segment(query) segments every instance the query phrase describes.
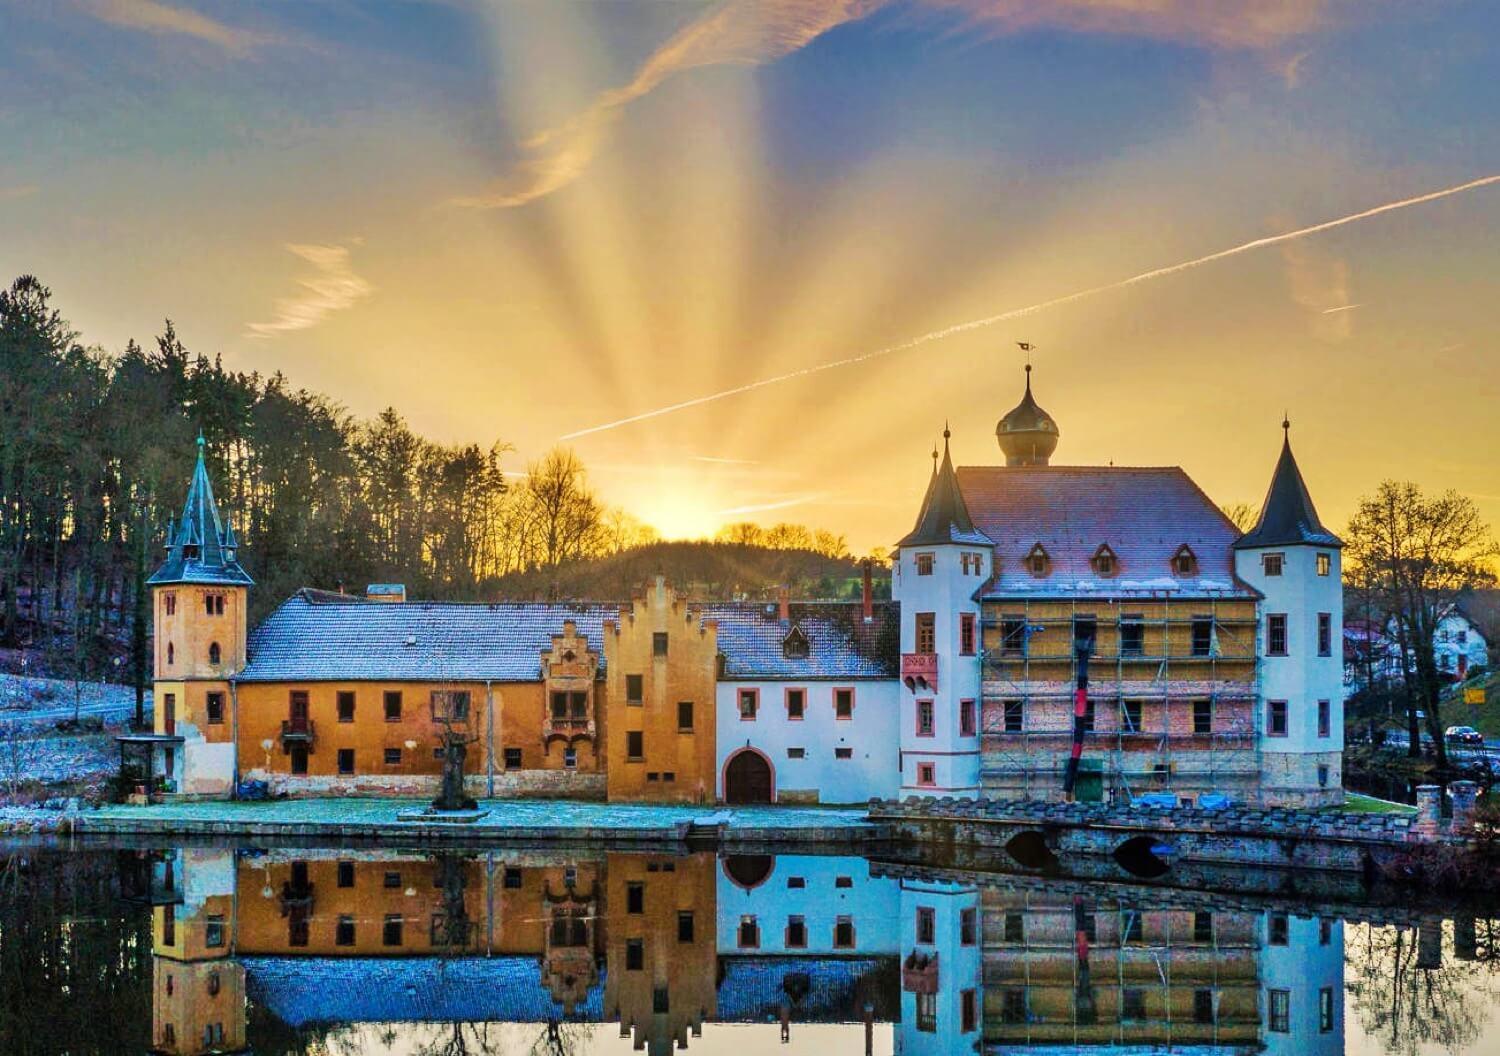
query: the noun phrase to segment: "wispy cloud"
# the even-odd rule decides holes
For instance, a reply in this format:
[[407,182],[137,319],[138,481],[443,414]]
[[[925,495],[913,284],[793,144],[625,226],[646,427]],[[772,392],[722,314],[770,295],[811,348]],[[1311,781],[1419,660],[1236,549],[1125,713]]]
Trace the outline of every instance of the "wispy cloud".
[[[588,107],[566,121],[522,141],[523,157],[511,170],[480,193],[452,198],[453,205],[475,208],[504,208],[524,205],[570,184],[587,168],[624,109],[679,72],[714,65],[762,66],[799,50],[828,31],[893,5],[894,0],[726,0],[684,27],[647,58],[630,82],[601,93]],[[1278,44],[1318,26],[1324,0],[917,0],[917,8],[961,17],[976,30],[994,34],[1049,28],[1179,39],[1218,48],[1256,49]]]
[[1359,306],[1351,301],[1349,266],[1344,258],[1323,247],[1310,242],[1291,241],[1282,244],[1281,249],[1289,291],[1293,300],[1301,307],[1318,313],[1312,324],[1313,333],[1322,340],[1337,343],[1351,337],[1353,324],[1349,309]]
[[348,247],[305,244],[287,244],[286,249],[313,266],[313,273],[297,281],[304,291],[301,295],[277,300],[275,317],[271,321],[247,324],[247,337],[266,338],[315,326],[331,313],[348,308],[371,293],[373,288],[369,282],[354,272]]
[[36,185],[26,185],[0,186],[0,201],[8,201],[28,197],[37,193],[40,188]]
[[1363,303],[1354,303],[1336,306],[1323,309],[1322,314],[1330,314],[1354,310],[1363,307]]
[[785,509],[818,501],[824,497],[822,493],[807,493],[773,501],[736,506],[714,511],[714,516],[734,516]]
[[741,466],[760,465],[760,460],[697,455],[692,456],[692,460],[707,463]]
[[162,3],[157,0],[79,0],[81,7],[95,18],[121,28],[161,35],[185,36],[215,45],[232,54],[244,54],[256,46],[273,42],[275,37],[252,30],[232,26],[187,8]]

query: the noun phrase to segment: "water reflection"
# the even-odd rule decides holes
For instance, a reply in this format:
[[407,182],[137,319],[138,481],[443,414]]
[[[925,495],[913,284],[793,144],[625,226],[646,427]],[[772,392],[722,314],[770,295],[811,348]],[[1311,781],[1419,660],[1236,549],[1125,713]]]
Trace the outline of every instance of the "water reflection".
[[[1300,903],[1048,878],[928,872],[856,858],[799,854],[736,856],[568,852],[416,853],[193,847],[77,853],[32,850],[11,855],[0,900],[0,1046],[5,1052],[312,1053],[547,1053],[824,1050],[889,1054],[1061,1052],[1089,1048],[1202,1053],[1414,1053],[1433,1043],[1450,1052],[1478,1053],[1495,1004],[1490,971],[1474,969],[1494,950],[1491,923],[1380,910],[1373,927]],[[95,1030],[52,1024],[62,1006]]]

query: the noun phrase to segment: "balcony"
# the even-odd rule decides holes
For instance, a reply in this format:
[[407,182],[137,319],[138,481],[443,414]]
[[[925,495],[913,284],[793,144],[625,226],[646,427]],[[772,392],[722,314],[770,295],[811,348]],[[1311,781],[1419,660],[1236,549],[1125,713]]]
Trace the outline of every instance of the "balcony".
[[556,738],[569,743],[583,738],[593,742],[596,736],[596,724],[590,716],[559,716],[549,715],[543,720],[542,733],[544,746]]
[[314,722],[306,717],[288,718],[282,722],[280,738],[284,749],[291,743],[302,743],[310,746],[314,738]]
[[939,986],[939,975],[938,952],[929,955],[914,950],[907,955],[902,965],[902,988],[907,992],[918,994],[937,994]]
[[936,692],[938,688],[938,655],[934,653],[908,653],[902,655],[900,672],[902,680],[908,689],[914,692]]

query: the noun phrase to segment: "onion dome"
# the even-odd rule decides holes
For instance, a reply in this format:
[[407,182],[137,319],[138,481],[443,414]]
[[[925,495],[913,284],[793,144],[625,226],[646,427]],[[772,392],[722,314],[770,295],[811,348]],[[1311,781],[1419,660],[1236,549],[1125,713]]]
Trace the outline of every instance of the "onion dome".
[[1058,443],[1060,430],[1050,415],[1037,405],[1032,395],[1030,384],[1031,364],[1025,366],[1026,386],[1022,401],[999,421],[996,430],[997,439],[1009,466],[1046,466]]

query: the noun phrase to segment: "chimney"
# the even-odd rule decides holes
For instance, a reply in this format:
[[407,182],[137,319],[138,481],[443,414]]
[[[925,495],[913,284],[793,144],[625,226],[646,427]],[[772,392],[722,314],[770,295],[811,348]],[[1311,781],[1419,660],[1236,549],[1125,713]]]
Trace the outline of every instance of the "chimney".
[[786,623],[790,623],[789,598],[789,588],[784,585],[778,587],[777,591],[778,609],[778,617],[781,622]]
[[863,582],[862,589],[862,612],[864,623],[873,623],[872,567],[872,563],[869,558],[865,558],[862,563]]

